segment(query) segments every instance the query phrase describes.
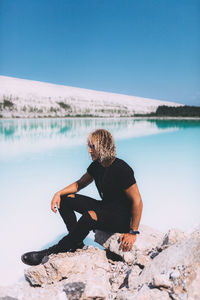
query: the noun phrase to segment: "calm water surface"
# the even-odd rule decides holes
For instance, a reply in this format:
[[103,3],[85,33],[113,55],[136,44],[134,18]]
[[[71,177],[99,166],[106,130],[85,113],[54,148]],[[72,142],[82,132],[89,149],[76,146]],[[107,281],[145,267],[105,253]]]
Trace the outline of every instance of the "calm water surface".
[[[111,131],[115,138],[117,149],[117,156],[130,164],[135,171],[135,175],[144,203],[144,210],[141,223],[148,225],[165,232],[170,228],[177,227],[186,231],[199,222],[200,212],[200,191],[199,187],[200,169],[200,121],[186,121],[115,119],[40,119],[36,120],[0,120],[0,198],[1,204],[0,219],[1,235],[0,262],[1,266],[0,285],[6,285],[23,278],[24,265],[20,261],[21,254],[26,251],[37,250],[50,245],[63,236],[67,232],[58,214],[51,213],[50,202],[55,192],[80,178],[85,172],[91,160],[87,152],[86,139],[89,132],[97,128],[105,128]],[[98,194],[93,183],[82,191],[82,193],[99,199]],[[92,233],[86,240],[87,245],[92,243]]]

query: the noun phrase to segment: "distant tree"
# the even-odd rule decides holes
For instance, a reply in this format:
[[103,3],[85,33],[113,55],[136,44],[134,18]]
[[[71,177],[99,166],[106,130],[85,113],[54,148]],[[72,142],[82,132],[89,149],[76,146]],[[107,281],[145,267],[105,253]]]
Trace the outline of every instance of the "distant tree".
[[3,104],[3,108],[7,108],[12,109],[14,107],[14,103],[12,101],[5,99],[4,98]]
[[196,106],[187,106],[187,105],[175,107],[173,106],[168,106],[164,105],[162,106],[158,106],[158,107],[155,113],[143,114],[135,114],[135,116],[148,116],[153,117],[151,116],[160,117],[200,117],[200,107]]
[[192,117],[200,117],[200,107],[194,106],[186,106],[188,105],[175,107],[165,106],[165,105],[163,106],[159,106],[157,109],[155,114],[158,116],[171,116]]
[[63,102],[57,102],[60,106],[62,108],[66,110],[70,110],[71,108],[71,106],[70,105]]

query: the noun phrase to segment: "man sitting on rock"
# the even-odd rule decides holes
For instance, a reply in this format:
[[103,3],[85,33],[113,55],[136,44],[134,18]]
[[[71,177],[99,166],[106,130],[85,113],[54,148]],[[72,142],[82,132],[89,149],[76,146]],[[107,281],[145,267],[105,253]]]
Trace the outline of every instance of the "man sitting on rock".
[[[139,233],[138,228],[140,221],[143,205],[142,200],[136,182],[132,168],[124,161],[116,157],[116,147],[112,135],[107,130],[99,129],[89,134],[88,143],[89,152],[93,161],[87,169],[87,172],[78,180],[55,194],[51,202],[51,210],[56,213],[57,208],[67,228],[69,233],[55,245],[45,250],[29,252],[22,255],[22,260],[25,264],[32,265],[37,265],[41,263],[43,258],[51,254],[56,254],[60,252],[74,251],[78,248],[83,248],[83,241],[90,231],[97,229],[104,231],[122,233],[120,237],[121,244],[120,247],[123,251],[130,251],[136,239],[136,235]],[[76,193],[90,184],[94,180],[102,201],[99,201]],[[77,222],[75,211],[83,215]]]

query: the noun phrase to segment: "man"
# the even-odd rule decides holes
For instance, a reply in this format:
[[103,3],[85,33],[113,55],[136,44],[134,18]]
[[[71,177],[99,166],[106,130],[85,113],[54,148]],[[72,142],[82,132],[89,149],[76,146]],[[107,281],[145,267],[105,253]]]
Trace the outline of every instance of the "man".
[[[88,138],[88,144],[89,152],[93,161],[87,169],[87,172],[78,180],[55,194],[51,202],[51,210],[56,213],[58,209],[69,232],[59,243],[45,250],[29,252],[22,255],[22,261],[27,264],[32,265],[37,265],[41,263],[44,256],[54,253],[64,252],[73,250],[84,247],[83,241],[90,231],[96,229],[112,232],[118,232],[122,233],[120,237],[121,242],[120,249],[127,251],[131,250],[136,238],[141,217],[143,205],[142,200],[137,185],[132,168],[124,161],[116,157],[116,147],[112,135],[106,129],[98,129],[90,134]],[[100,201],[76,193],[90,184],[94,180],[99,193],[102,200]],[[82,214],[81,218],[77,221],[75,211]]]

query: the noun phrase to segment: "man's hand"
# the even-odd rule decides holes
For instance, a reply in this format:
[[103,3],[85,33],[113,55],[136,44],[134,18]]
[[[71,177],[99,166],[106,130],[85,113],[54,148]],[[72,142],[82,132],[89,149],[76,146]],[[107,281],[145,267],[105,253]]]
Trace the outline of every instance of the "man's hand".
[[135,235],[128,233],[124,233],[126,234],[121,234],[120,237],[121,244],[120,246],[120,250],[125,251],[123,252],[127,251],[130,251],[132,249],[134,242],[135,244],[136,239],[136,235]]
[[51,202],[51,209],[55,214],[57,212],[56,207],[59,209],[60,208],[60,204],[61,198],[60,200],[60,195],[56,193],[53,198]]

